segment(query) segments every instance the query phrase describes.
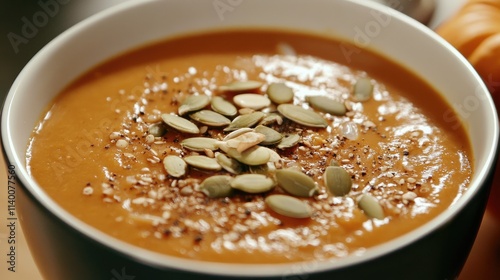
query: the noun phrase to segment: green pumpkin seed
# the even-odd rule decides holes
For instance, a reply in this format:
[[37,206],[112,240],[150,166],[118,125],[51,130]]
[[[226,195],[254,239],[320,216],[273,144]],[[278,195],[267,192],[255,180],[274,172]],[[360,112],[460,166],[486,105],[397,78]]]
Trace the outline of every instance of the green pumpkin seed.
[[215,156],[216,159],[223,169],[233,174],[241,174],[243,169],[243,166],[236,160],[225,155],[221,153],[216,153]]
[[233,82],[220,86],[219,86],[218,90],[221,91],[238,92],[251,91],[259,89],[263,84],[262,82],[256,81],[235,81],[237,82]]
[[324,128],[328,126],[328,124],[324,118],[320,115],[312,110],[305,109],[301,106],[289,104],[280,104],[277,108],[280,113],[287,118],[299,124],[310,127],[317,127]]
[[308,218],[312,216],[312,211],[309,205],[308,205],[303,201],[294,197],[289,196],[285,195],[276,194],[266,197],[265,202],[272,210],[281,215],[293,218]]
[[206,125],[215,127],[226,126],[230,124],[231,120],[220,114],[210,110],[202,110],[197,112],[190,115],[190,117],[194,120]]
[[187,164],[196,168],[213,171],[218,171],[222,169],[221,165],[218,163],[216,159],[205,156],[195,155],[193,156],[188,156],[184,157],[184,160]]
[[300,140],[300,136],[297,134],[292,134],[284,136],[281,141],[277,146],[278,149],[284,149],[292,147],[298,144]]
[[164,157],[163,164],[165,169],[170,176],[177,178],[184,176],[187,170],[187,165],[185,161],[181,158],[177,156],[171,155]]
[[353,94],[356,101],[358,101],[362,102],[367,101],[371,98],[373,90],[373,86],[370,79],[368,78],[361,78],[359,79],[358,79],[353,88]]
[[336,196],[342,196],[346,195],[351,191],[352,187],[352,180],[350,175],[344,168],[337,166],[328,166],[324,173],[324,181],[325,185],[329,191],[331,193]]
[[218,149],[217,140],[212,138],[204,137],[194,137],[185,139],[181,142],[181,146],[190,150],[198,152],[203,152],[207,149],[208,149],[213,151]]
[[149,134],[153,135],[155,137],[161,137],[167,133],[167,129],[165,127],[163,123],[157,123],[152,125],[148,128],[148,130]]
[[246,94],[241,94],[234,96],[233,101],[236,105],[242,108],[249,108],[255,110],[259,110],[268,106],[271,104],[271,101],[265,96],[259,94],[245,93]]
[[200,191],[207,195],[208,197],[213,198],[219,198],[228,197],[232,195],[234,189],[231,186],[232,177],[227,175],[216,175],[208,178],[203,181],[200,185]]
[[267,150],[270,155],[269,162],[271,163],[275,163],[280,161],[281,160],[281,156],[275,151],[266,147],[262,147],[262,148]]
[[345,115],[347,110],[346,107],[343,102],[340,102],[336,100],[330,98],[326,96],[318,95],[314,96],[309,96],[305,99],[311,106],[317,110],[334,115],[341,116]]
[[259,122],[265,115],[264,113],[260,112],[254,112],[245,115],[241,115],[235,118],[229,125],[229,126],[224,129],[224,131],[233,131],[242,128],[248,128],[253,126]]
[[234,148],[230,148],[226,146],[222,145],[220,147],[223,151],[227,153],[227,155],[243,164],[250,165],[259,165],[266,164],[269,160],[271,156],[267,148],[260,146],[254,146],[248,149],[241,153]]
[[211,104],[211,108],[216,112],[222,114],[222,115],[231,117],[236,115],[237,113],[237,108],[232,104],[223,98],[219,96],[214,96],[216,97],[212,97]]
[[278,185],[284,190],[289,193],[295,196],[302,197],[311,197],[318,193],[318,189],[313,179],[305,174],[301,172],[291,169],[281,169],[276,172],[276,177]]
[[384,219],[385,215],[382,207],[376,198],[369,194],[363,194],[360,198],[358,202],[358,205],[364,212],[369,218],[382,219]]
[[235,130],[228,134],[223,140],[223,141],[227,141],[231,139],[235,138],[245,133],[249,132],[253,132],[255,130],[251,128],[241,128],[236,130]]
[[185,113],[197,111],[202,109],[207,106],[210,102],[210,98],[206,95],[202,94],[198,95],[192,95],[187,97],[178,108],[178,114],[180,115],[184,115]]
[[231,182],[231,187],[243,191],[247,193],[263,193],[268,191],[274,188],[275,184],[273,180],[261,174],[242,174],[244,175],[239,175],[234,178]]
[[162,114],[161,117],[164,122],[168,125],[179,131],[186,133],[194,134],[198,134],[200,133],[199,129],[195,124],[188,120],[173,114]]
[[284,122],[283,121],[282,117],[278,114],[274,113],[270,113],[262,119],[259,123],[259,125],[269,126],[270,125],[276,124],[280,125]]
[[273,83],[268,86],[268,87],[266,92],[269,97],[269,99],[273,102],[277,104],[291,103],[293,101],[294,95],[292,88],[291,88],[287,86],[283,83]]
[[280,133],[273,129],[262,125],[258,125],[255,129],[255,132],[258,133],[262,134],[266,137],[265,138],[261,143],[263,145],[273,145],[278,143],[282,140],[283,136]]

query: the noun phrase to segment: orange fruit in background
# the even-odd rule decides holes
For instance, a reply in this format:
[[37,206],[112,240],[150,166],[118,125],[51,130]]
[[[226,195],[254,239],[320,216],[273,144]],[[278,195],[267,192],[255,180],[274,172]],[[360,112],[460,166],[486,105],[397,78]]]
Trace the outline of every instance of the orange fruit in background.
[[[449,42],[466,57],[482,78],[489,90],[499,111],[500,111],[500,0],[469,0],[457,13],[437,28],[436,32]],[[489,199],[487,209],[500,221],[500,163],[496,168],[492,188]]]

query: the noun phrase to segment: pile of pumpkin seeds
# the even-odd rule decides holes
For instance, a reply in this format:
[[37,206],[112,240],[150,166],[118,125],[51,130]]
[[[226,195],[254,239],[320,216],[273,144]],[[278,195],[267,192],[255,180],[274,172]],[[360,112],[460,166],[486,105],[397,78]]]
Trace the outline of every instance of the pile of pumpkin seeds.
[[[301,141],[301,136],[293,133],[283,134],[272,128],[288,120],[299,126],[316,129],[325,129],[329,124],[322,114],[330,114],[334,116],[344,116],[348,111],[343,100],[336,100],[325,95],[307,96],[305,101],[310,109],[294,104],[295,98],[293,89],[282,83],[269,84],[264,94],[259,91],[265,85],[258,81],[237,81],[219,87],[218,92],[232,97],[231,101],[219,95],[210,96],[203,94],[190,95],[180,104],[176,113],[166,113],[161,115],[162,123],[152,124],[148,132],[157,138],[166,134],[166,126],[193,137],[187,137],[180,142],[182,147],[198,154],[184,156],[168,155],[163,160],[164,168],[170,177],[179,178],[186,176],[191,168],[215,173],[200,184],[199,190],[211,198],[223,198],[232,196],[237,191],[249,194],[265,194],[276,188],[280,188],[284,194],[269,194],[265,199],[265,203],[275,212],[291,218],[310,218],[313,212],[306,199],[319,193],[318,184],[309,176],[295,168],[282,168],[281,157],[277,151],[296,147]],[[330,194],[336,196],[345,196],[351,191],[352,185],[351,175],[333,160],[331,166],[327,167],[323,175],[325,187]],[[358,199],[358,205],[369,218],[384,219],[384,211],[375,197],[364,193]],[[371,98],[373,87],[369,78],[360,78],[353,86],[353,97],[355,101],[365,102]],[[202,136],[203,126],[221,130],[226,136],[222,139]]]

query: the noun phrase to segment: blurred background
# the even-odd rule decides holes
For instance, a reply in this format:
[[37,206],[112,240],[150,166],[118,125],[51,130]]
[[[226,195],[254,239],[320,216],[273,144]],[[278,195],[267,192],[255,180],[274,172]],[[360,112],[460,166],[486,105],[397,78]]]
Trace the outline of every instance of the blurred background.
[[89,16],[99,11],[114,5],[127,1],[128,0],[17,0],[13,1],[0,1],[0,93],[2,104],[6,93],[17,75],[34,54],[52,39],[70,27]]
[[[101,10],[129,0],[23,0],[7,1],[3,0],[0,4],[0,98],[2,102],[6,93],[17,75],[34,54],[52,39],[62,32],[78,22]],[[432,27],[438,24],[440,20],[453,11],[463,0],[383,0],[365,0],[380,2],[408,13],[428,23]],[[429,7],[434,7],[434,2],[438,3],[434,12]]]
[[[1,0],[0,5],[0,104],[2,104],[11,85],[26,63],[45,45],[52,39],[65,30],[82,20],[104,9],[131,0],[19,0],[11,1]],[[500,253],[496,248],[500,248],[500,227],[486,217],[474,249],[463,273],[459,280],[474,279],[500,279],[499,263]],[[421,21],[433,29],[457,10],[466,0],[364,0],[380,2],[404,12]],[[5,227],[0,227],[0,280],[36,280],[41,279],[30,255],[19,227],[17,233],[18,267],[15,273],[8,272],[5,262],[6,239],[7,235]],[[4,221],[6,205],[6,192],[0,191],[0,220]],[[6,169],[0,154],[0,189],[6,181]],[[225,0],[206,0],[210,1],[227,1]]]

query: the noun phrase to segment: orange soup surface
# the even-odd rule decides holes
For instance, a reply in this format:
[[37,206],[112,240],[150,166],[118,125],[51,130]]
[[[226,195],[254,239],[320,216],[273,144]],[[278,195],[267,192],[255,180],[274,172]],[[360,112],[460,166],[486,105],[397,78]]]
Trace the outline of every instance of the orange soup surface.
[[30,173],[47,193],[59,204],[76,217],[109,235],[146,249],[178,257],[228,263],[273,263],[331,259],[362,253],[370,247],[383,243],[419,227],[453,204],[467,189],[472,173],[472,157],[469,140],[462,126],[451,126],[444,121],[443,114],[451,112],[449,106],[433,88],[405,68],[375,53],[323,36],[276,30],[229,30],[178,37],[141,48],[114,58],[90,70],[63,90],[49,107],[34,130],[27,152],[27,162]]

